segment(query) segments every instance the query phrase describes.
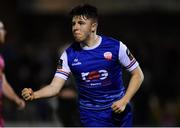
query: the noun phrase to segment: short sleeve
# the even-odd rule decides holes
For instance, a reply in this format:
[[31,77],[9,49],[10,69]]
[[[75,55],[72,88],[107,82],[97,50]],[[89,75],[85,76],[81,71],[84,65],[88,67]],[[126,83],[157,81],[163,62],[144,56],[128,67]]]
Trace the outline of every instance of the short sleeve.
[[55,75],[57,77],[63,78],[63,79],[67,80],[71,71],[70,70],[69,65],[68,67],[68,63],[67,54],[65,50],[59,59],[57,69]]
[[126,45],[121,42],[120,41],[119,56],[119,61],[127,70],[131,72],[133,70],[137,67],[138,67],[139,64],[138,63],[127,47]]

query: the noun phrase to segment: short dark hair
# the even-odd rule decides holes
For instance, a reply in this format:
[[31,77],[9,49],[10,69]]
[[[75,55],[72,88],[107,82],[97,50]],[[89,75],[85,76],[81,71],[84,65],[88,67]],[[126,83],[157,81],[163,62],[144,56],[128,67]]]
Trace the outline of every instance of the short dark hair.
[[75,16],[81,16],[81,15],[86,17],[87,18],[91,18],[95,20],[97,23],[98,21],[98,12],[96,7],[89,4],[81,4],[83,5],[79,5],[72,9],[70,13],[71,18],[73,18]]

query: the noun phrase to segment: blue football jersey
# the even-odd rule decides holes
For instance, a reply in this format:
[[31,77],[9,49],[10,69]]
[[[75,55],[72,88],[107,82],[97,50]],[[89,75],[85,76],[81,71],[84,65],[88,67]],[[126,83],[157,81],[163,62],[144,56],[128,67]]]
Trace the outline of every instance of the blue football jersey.
[[127,70],[132,71],[138,66],[138,62],[136,60],[129,51],[127,47],[121,42],[112,38],[106,37],[101,35],[98,42],[95,46],[91,47],[83,47],[78,43],[75,42],[69,47],[65,50],[60,59],[55,76],[62,78],[66,80],[71,72],[75,78],[77,85],[79,96],[79,103],[81,108],[91,109],[98,110],[107,108],[111,106],[113,102],[118,100],[123,97],[125,93],[125,89],[123,85],[122,74],[122,66],[124,66]]

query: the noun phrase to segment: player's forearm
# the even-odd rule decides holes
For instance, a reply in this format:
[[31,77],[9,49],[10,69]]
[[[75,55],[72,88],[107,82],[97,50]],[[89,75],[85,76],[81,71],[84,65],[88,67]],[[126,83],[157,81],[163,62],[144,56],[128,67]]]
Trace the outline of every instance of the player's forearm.
[[51,84],[48,85],[39,90],[34,92],[34,96],[33,99],[37,99],[42,98],[51,97],[57,95],[63,86],[65,82],[65,80],[63,79],[59,79],[61,78],[54,77],[54,78],[51,83]]
[[10,85],[6,78],[5,74],[3,72],[3,76],[1,77],[3,77],[3,81],[2,86],[3,94],[9,99],[15,102],[16,102],[19,97],[17,96],[13,89]]
[[6,97],[11,100],[15,102],[16,102],[19,97],[18,97],[12,88],[8,83],[4,83],[3,88],[3,92]]
[[143,73],[140,68],[139,66],[137,69],[136,68],[134,72],[133,70],[132,76],[129,83],[127,90],[124,97],[123,97],[127,103],[130,101],[139,88],[142,83],[144,79],[144,77]]
[[33,99],[45,98],[54,96],[58,94],[59,91],[60,90],[51,85],[48,85],[39,90],[34,92],[34,98]]
[[54,77],[52,81],[49,85],[47,85],[39,90],[38,91],[34,91],[30,88],[25,88],[22,90],[22,94],[21,94],[26,101],[31,100],[42,98],[50,97],[54,96],[60,91],[63,86],[65,82],[65,80],[61,78],[55,77]]

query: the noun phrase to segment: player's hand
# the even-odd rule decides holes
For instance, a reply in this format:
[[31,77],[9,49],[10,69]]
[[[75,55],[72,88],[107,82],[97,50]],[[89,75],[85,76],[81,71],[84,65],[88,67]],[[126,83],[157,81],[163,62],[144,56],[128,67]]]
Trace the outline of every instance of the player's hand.
[[119,100],[113,103],[111,107],[115,113],[121,113],[125,110],[126,106],[127,102],[126,104],[122,99],[120,100]]
[[24,88],[22,91],[22,97],[27,101],[32,101],[34,98],[34,93],[32,89],[30,88]]
[[24,100],[18,97],[16,100],[16,104],[17,104],[19,110],[20,110],[24,109],[26,105]]

